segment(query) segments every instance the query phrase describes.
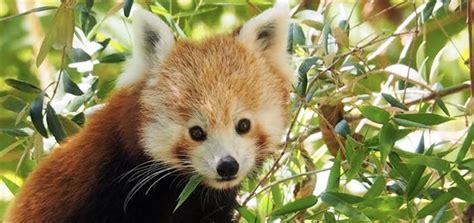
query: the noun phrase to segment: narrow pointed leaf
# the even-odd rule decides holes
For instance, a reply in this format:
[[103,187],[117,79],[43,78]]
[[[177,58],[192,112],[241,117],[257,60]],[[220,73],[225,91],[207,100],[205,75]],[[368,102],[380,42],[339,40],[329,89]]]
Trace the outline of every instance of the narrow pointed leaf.
[[51,106],[49,103],[46,108],[46,119],[48,126],[48,128],[58,143],[62,143],[66,137],[66,135],[63,127],[55,111]]
[[201,182],[203,180],[202,176],[198,175],[193,175],[185,186],[183,190],[180,194],[178,198],[178,202],[174,210],[172,211],[174,212],[183,204],[196,188]]
[[395,143],[396,138],[394,136],[396,135],[396,131],[395,127],[391,124],[389,123],[385,123],[387,124],[384,124],[379,134],[379,139],[381,155],[381,160],[382,164],[385,164],[389,153],[390,153]]
[[441,124],[446,122],[452,120],[452,118],[431,113],[418,113],[416,114],[401,114],[395,115],[395,118],[404,120],[417,123],[424,125],[431,126]]
[[40,93],[41,91],[41,89],[32,84],[25,81],[18,80],[12,79],[6,79],[5,82],[9,86],[26,93]]
[[434,213],[441,208],[446,204],[453,199],[453,197],[450,193],[444,192],[435,199],[429,204],[422,208],[416,215],[417,218],[422,218]]
[[365,106],[359,107],[359,109],[364,117],[374,122],[382,124],[387,123],[390,118],[390,114],[386,111],[380,108],[373,106],[367,105],[369,106]]
[[131,9],[133,5],[134,0],[125,0],[124,6],[123,9],[125,17],[129,17],[131,10]]
[[245,207],[239,207],[237,209],[241,216],[242,217],[249,223],[259,223],[261,222],[257,215],[253,213],[253,212],[249,210]]
[[343,214],[350,218],[352,221],[365,222],[371,222],[371,221],[368,217],[348,203],[342,198],[336,194],[330,192],[326,192],[322,194],[321,195],[321,200],[328,205],[334,207],[334,209],[338,212]]
[[341,156],[339,152],[338,154],[334,160],[334,162],[330,172],[326,189],[326,191],[338,191],[340,179],[340,174],[341,160]]
[[78,86],[78,85],[71,80],[69,75],[67,71],[65,70],[62,71],[62,76],[63,84],[65,92],[78,96],[84,94]]
[[391,106],[396,107],[397,107],[406,111],[408,111],[409,110],[407,106],[399,101],[394,97],[392,95],[384,93],[381,93],[382,96]]
[[30,112],[30,116],[33,124],[36,130],[44,137],[48,137],[47,131],[44,124],[43,119],[43,106],[45,94],[45,92],[41,92],[32,104],[31,107]]
[[474,123],[471,123],[471,124],[468,130],[467,135],[457,155],[456,162],[459,163],[464,159],[469,149],[472,145],[472,144],[474,137]]
[[305,197],[286,204],[281,207],[274,210],[270,215],[272,216],[276,216],[283,215],[295,212],[311,207],[317,203],[317,197],[313,195],[307,197]]

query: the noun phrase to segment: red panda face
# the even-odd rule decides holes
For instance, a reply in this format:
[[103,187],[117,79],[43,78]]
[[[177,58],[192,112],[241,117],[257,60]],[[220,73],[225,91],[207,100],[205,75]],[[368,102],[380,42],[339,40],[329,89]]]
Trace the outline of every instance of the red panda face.
[[135,79],[145,83],[140,96],[144,116],[140,131],[141,141],[146,153],[154,159],[182,172],[202,175],[205,185],[218,189],[235,187],[275,148],[281,139],[287,124],[287,106],[290,75],[285,51],[288,20],[286,11],[278,8],[272,8],[246,23],[237,35],[218,36],[199,42],[182,40],[175,42],[168,28],[158,19],[148,14],[142,15],[135,26],[138,32],[135,38],[143,48],[134,51],[134,57],[129,67],[139,61],[132,70],[141,69],[142,77],[128,77],[129,69],[118,82],[131,82]]

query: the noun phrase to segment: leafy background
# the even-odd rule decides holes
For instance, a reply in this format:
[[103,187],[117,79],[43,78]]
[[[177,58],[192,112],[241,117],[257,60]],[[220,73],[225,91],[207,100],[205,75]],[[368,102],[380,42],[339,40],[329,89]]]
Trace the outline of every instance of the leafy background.
[[[409,222],[418,220],[433,222],[471,222],[474,209],[473,177],[474,159],[472,114],[474,109],[474,102],[470,100],[472,89],[472,68],[470,79],[469,40],[473,41],[467,23],[469,2],[465,0],[393,1],[385,0],[333,1],[293,0],[289,2],[292,16],[288,46],[297,78],[291,96],[291,125],[281,147],[265,164],[260,174],[245,181],[239,199],[239,217],[241,222],[364,221]],[[151,10],[170,25],[178,38],[200,39],[215,33],[230,32],[240,24],[275,4],[267,0],[219,0],[139,1],[127,0],[123,2],[89,0],[37,1],[0,0],[0,217],[28,175],[54,147],[80,130],[88,116],[101,106],[114,90],[114,82],[131,50],[129,10],[139,4]]]

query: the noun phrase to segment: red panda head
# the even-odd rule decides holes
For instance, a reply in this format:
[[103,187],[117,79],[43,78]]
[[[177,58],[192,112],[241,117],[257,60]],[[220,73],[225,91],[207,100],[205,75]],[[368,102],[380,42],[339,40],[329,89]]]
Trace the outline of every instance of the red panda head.
[[197,42],[182,40],[175,41],[169,27],[156,16],[146,10],[137,10],[134,15],[134,43],[133,56],[125,72],[119,79],[118,84],[123,87],[141,86],[140,102],[143,108],[144,117],[139,129],[142,145],[149,156],[176,169],[203,176],[205,185],[218,189],[230,188],[239,184],[277,145],[281,139],[287,124],[287,109],[288,93],[291,77],[286,50],[288,27],[288,10],[283,8],[271,8],[244,24],[239,31],[231,35],[221,35]]

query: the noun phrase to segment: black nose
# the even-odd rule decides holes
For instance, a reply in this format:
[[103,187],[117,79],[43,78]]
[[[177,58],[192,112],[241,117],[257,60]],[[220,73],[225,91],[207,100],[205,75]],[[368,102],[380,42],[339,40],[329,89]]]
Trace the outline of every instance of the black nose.
[[218,174],[222,177],[225,178],[230,178],[237,174],[239,168],[239,164],[237,162],[234,158],[230,156],[226,156],[219,161],[216,169]]

